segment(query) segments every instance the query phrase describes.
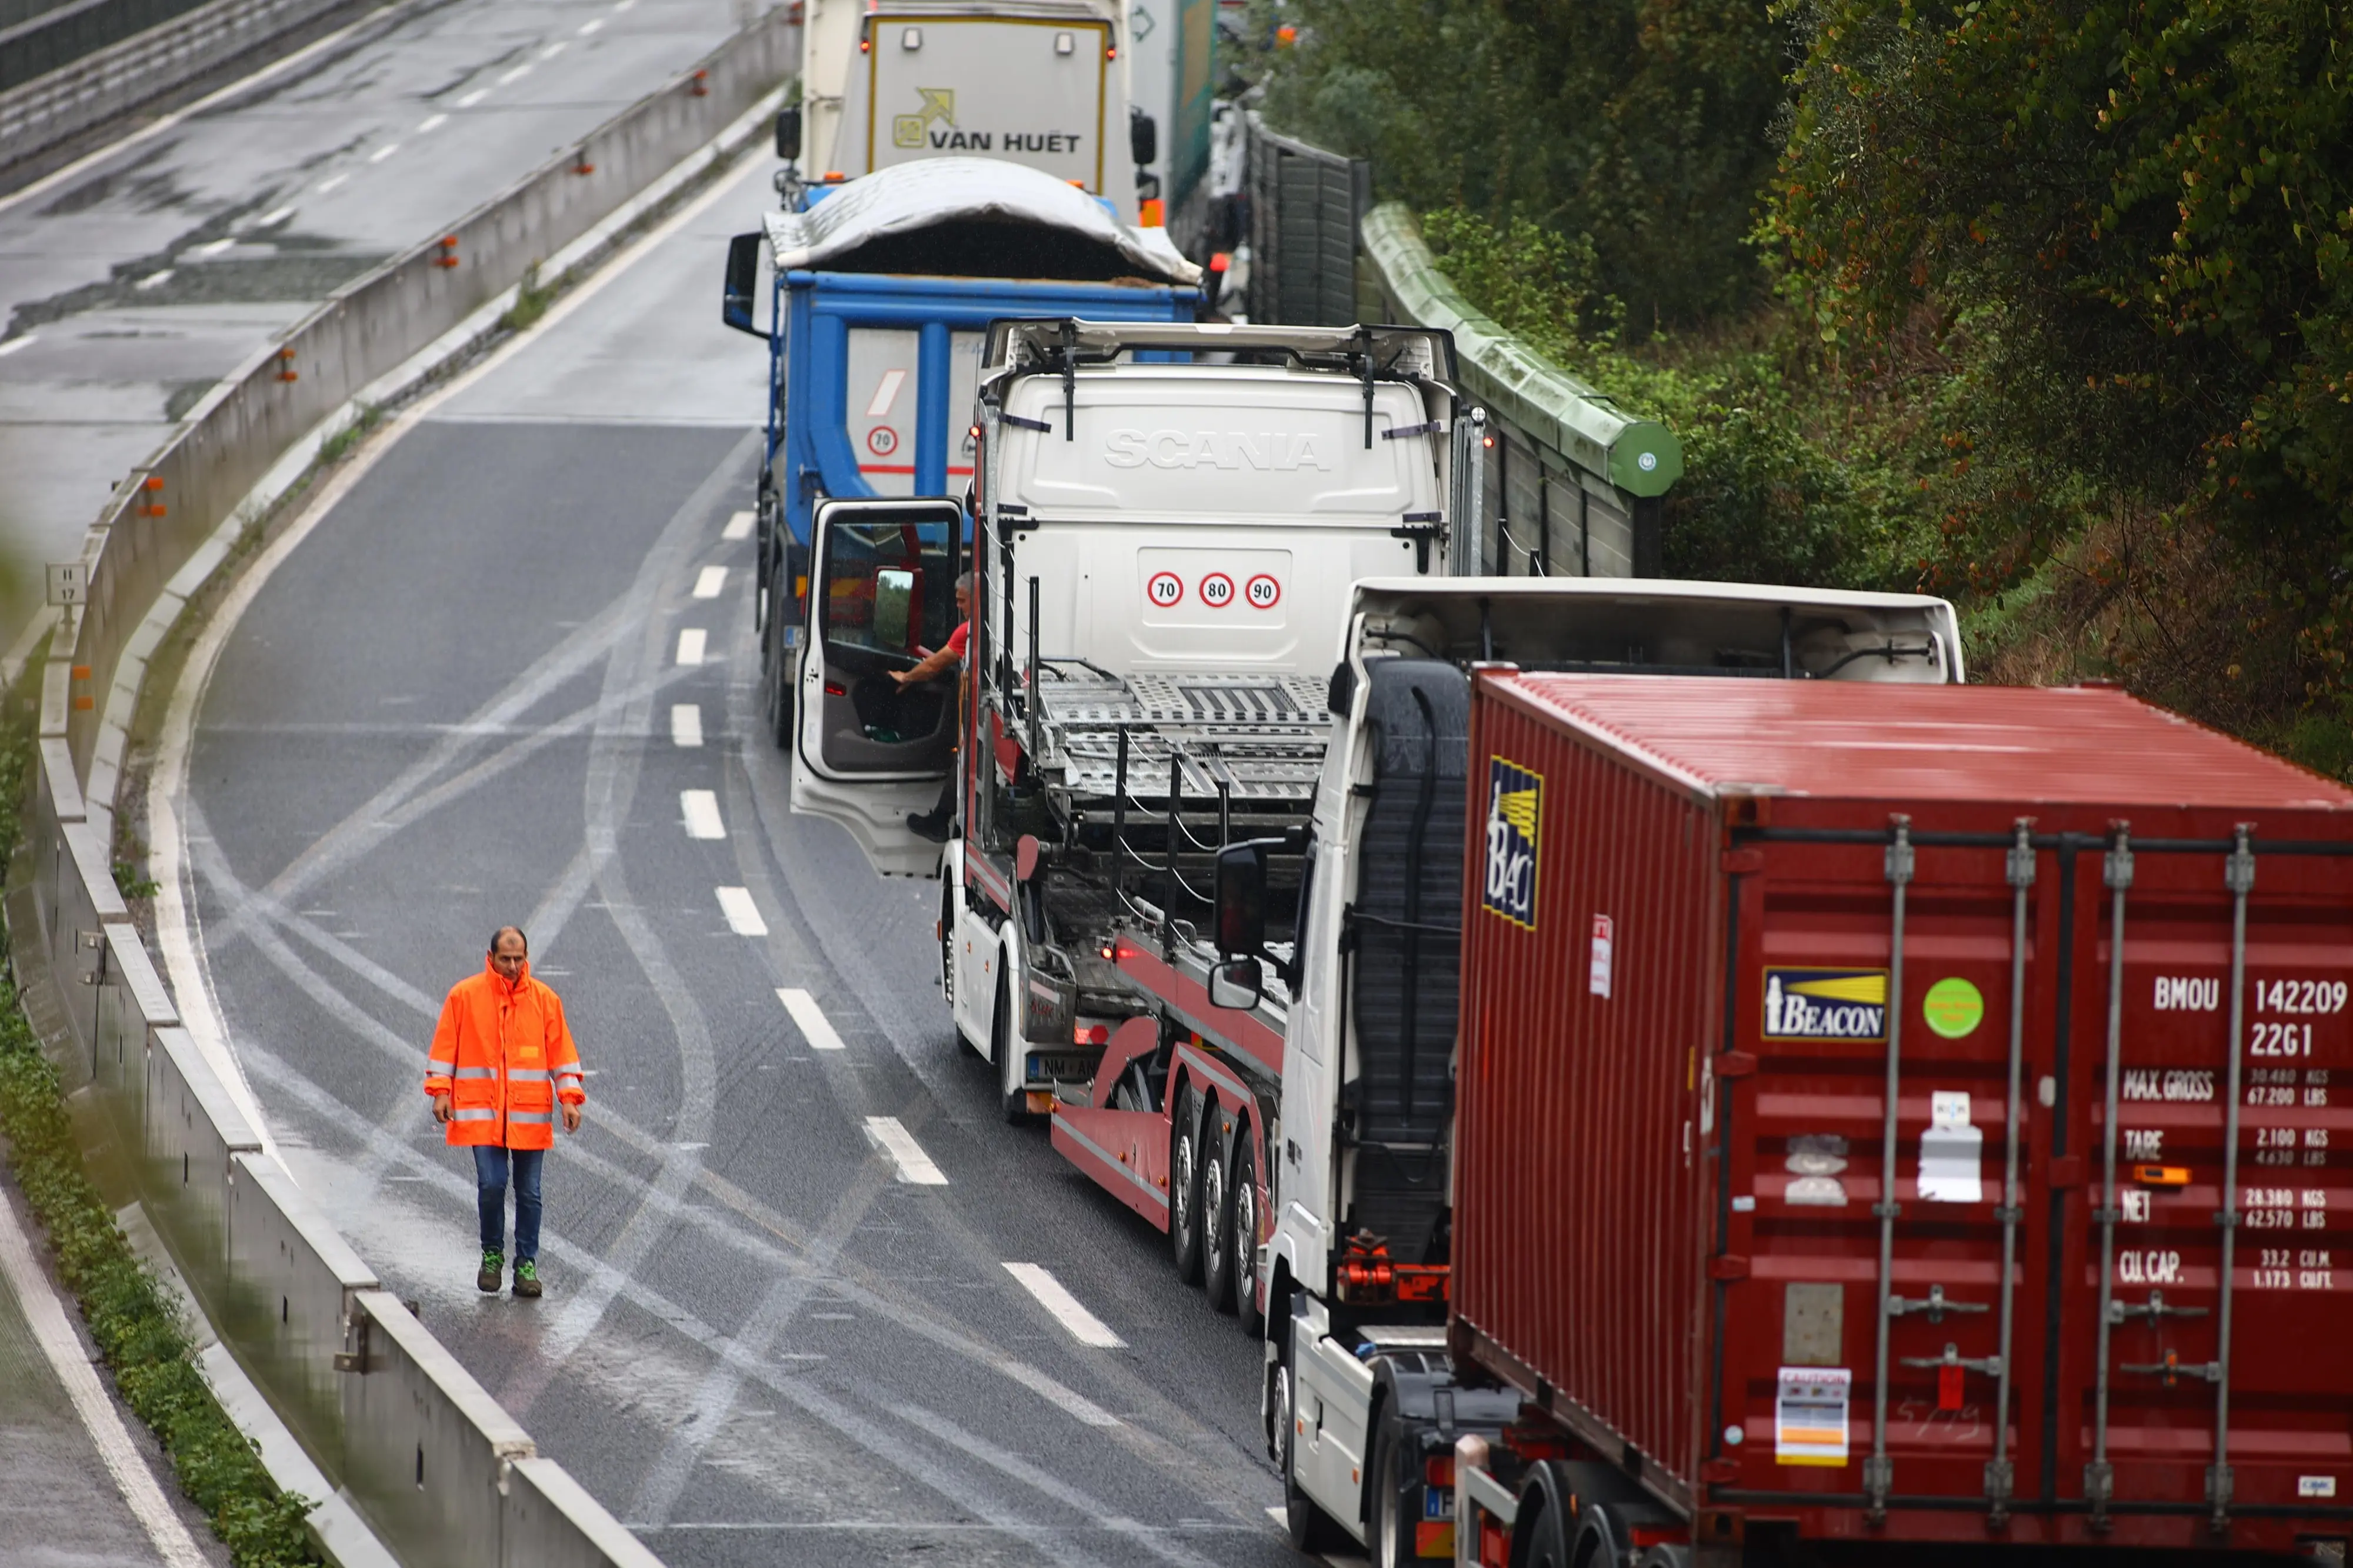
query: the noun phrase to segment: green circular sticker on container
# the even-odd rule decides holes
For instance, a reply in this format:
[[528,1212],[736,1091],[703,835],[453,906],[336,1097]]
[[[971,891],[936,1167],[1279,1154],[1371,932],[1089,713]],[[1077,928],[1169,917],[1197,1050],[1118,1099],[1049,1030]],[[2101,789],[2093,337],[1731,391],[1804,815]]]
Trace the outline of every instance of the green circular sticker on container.
[[1976,1031],[1982,1020],[1985,1009],[1982,994],[1973,983],[1958,977],[1947,977],[1930,985],[1923,1004],[1924,1019],[1932,1030],[1945,1038],[1959,1039]]

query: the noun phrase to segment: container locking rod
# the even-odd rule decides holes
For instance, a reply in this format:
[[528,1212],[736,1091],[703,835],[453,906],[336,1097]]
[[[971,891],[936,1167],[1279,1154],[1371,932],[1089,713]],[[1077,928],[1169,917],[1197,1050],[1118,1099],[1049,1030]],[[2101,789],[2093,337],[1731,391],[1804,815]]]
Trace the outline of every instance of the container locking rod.
[[1879,1220],[1873,1450],[1865,1462],[1863,1478],[1867,1517],[1873,1525],[1883,1522],[1893,1479],[1886,1440],[1890,1344],[1893,1321],[1902,1308],[1892,1291],[1894,1225],[1901,1208],[1894,1199],[1898,1163],[1898,1096],[1900,1089],[1903,1005],[1903,970],[1907,889],[1915,870],[1915,852],[1909,837],[1909,816],[1892,816],[1892,838],[1884,858],[1885,879],[1893,885],[1890,969],[1885,1009],[1886,1035],[1880,1196],[1873,1211]]
[[2005,1130],[2005,1175],[1999,1217],[2002,1225],[2002,1258],[2000,1293],[1997,1401],[1994,1415],[1994,1454],[1984,1468],[1989,1525],[1997,1528],[2007,1522],[2015,1484],[2014,1467],[2007,1450],[2014,1324],[2014,1289],[2018,1227],[2022,1215],[2019,1177],[2028,900],[2036,879],[2037,856],[2031,840],[2032,819],[2021,817],[2014,823],[2015,839],[2007,856],[2006,878],[2012,890],[2012,944],[2010,984],[2010,1022]]
[[2102,1205],[2095,1215],[2101,1229],[2094,1452],[2084,1472],[2084,1490],[2093,1530],[2103,1532],[2112,1528],[2113,1468],[2107,1457],[2115,1272],[2116,1228],[2119,1217],[2116,1170],[2121,1071],[2121,1017],[2124,990],[2124,949],[2126,896],[2134,876],[2128,822],[2117,822],[2114,844],[2104,860],[2104,880],[2111,894],[2109,985],[2106,1035]]
[[2215,1218],[2221,1232],[2217,1351],[2211,1373],[2216,1387],[2214,1460],[2207,1478],[2211,1529],[2218,1533],[2228,1530],[2234,1477],[2229,1458],[2230,1396],[2235,1237],[2240,1221],[2237,1178],[2242,1099],[2242,1086],[2247,910],[2255,873],[2251,824],[2242,824],[2235,828],[2235,847],[2225,864],[2225,883],[2232,897],[2232,926],[2222,1205]]

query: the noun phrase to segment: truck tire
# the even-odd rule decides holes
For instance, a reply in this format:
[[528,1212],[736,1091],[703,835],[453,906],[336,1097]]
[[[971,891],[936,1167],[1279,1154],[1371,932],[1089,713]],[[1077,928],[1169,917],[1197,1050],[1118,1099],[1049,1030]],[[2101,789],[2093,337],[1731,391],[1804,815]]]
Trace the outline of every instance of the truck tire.
[[955,948],[957,940],[955,889],[944,876],[940,916],[940,981],[944,999],[960,1043],[976,1057],[984,1055],[982,1047],[971,1037],[956,1016],[956,978]]
[[1181,1283],[1198,1283],[1202,1276],[1201,1226],[1202,1181],[1199,1157],[1200,1104],[1189,1084],[1179,1094],[1172,1121],[1169,1163],[1170,1220],[1169,1232],[1173,1260]]
[[1234,1256],[1233,1273],[1236,1310],[1244,1332],[1254,1339],[1261,1336],[1264,1320],[1259,1308],[1256,1261],[1260,1210],[1255,1177],[1255,1159],[1250,1124],[1246,1121],[1237,1129],[1229,1171],[1233,1219],[1229,1227],[1229,1246]]
[[1028,1109],[1026,1090],[1018,1084],[1010,1089],[1003,1089],[1009,1058],[1022,1055],[1022,1043],[1014,1033],[1009,985],[1004,964],[1000,963],[992,1019],[992,1058],[1001,1095],[1001,1111],[1008,1125],[1025,1126],[1034,1120]]
[[1514,1528],[1511,1560],[1516,1568],[1572,1568],[1570,1529],[1573,1523],[1567,1503],[1569,1489],[1560,1482],[1558,1468],[1549,1460],[1536,1465],[1520,1493],[1517,1521]]
[[1270,1435],[1276,1442],[1276,1463],[1282,1483],[1285,1531],[1294,1550],[1308,1555],[1349,1549],[1353,1544],[1337,1522],[1299,1488],[1295,1479],[1295,1443],[1299,1429],[1295,1413],[1295,1363],[1293,1326],[1294,1322],[1288,1302],[1282,1304],[1282,1340],[1269,1408]]
[[1200,1219],[1203,1288],[1212,1308],[1220,1312],[1233,1310],[1235,1279],[1232,1246],[1234,1205],[1230,1172],[1231,1141],[1223,1129],[1221,1110],[1212,1105],[1203,1119],[1201,1142],[1205,1162],[1202,1169]]
[[[790,750],[793,731],[795,662],[787,638],[776,628],[776,616],[770,616],[770,635],[764,638],[761,694],[763,713],[771,742],[780,749]],[[778,587],[773,583],[769,591],[772,601]]]

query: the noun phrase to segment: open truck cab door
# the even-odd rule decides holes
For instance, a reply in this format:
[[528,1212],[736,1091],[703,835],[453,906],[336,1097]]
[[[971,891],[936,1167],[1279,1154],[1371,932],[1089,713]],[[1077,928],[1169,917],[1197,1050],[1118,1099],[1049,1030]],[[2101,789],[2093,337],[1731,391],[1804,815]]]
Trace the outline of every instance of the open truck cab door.
[[795,812],[835,821],[848,830],[881,875],[929,876],[939,866],[940,847],[909,828],[907,817],[933,810],[955,766],[961,672],[952,668],[932,680],[903,685],[892,678],[945,644],[959,622],[953,592],[962,556],[964,510],[944,500],[839,500],[823,502],[814,514],[812,563],[797,715],[790,805]]

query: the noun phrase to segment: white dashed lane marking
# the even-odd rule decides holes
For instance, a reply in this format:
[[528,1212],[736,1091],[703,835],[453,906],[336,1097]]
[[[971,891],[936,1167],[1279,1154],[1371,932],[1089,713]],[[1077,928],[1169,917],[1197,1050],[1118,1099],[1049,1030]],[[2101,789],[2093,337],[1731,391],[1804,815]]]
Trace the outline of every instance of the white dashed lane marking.
[[714,792],[708,790],[687,790],[681,793],[681,803],[683,821],[690,837],[700,840],[719,840],[724,838],[725,833]]
[[500,85],[510,85],[531,73],[533,65],[527,62],[503,73],[498,79]]
[[674,744],[681,748],[700,748],[703,743],[703,731],[699,705],[679,704],[672,707],[670,715],[671,737]]
[[707,646],[707,633],[704,628],[691,628],[681,629],[677,646],[676,663],[681,666],[698,666],[703,662]]
[[321,183],[316,188],[320,194],[330,193],[346,183],[350,177],[349,172],[335,174]]
[[702,567],[692,590],[692,596],[698,599],[713,599],[719,597],[723,591],[727,575],[727,568],[722,564]]
[[897,1119],[890,1117],[867,1117],[866,1129],[869,1137],[891,1157],[898,1168],[899,1180],[909,1184],[947,1185],[947,1178],[923,1152]]
[[29,346],[37,340],[38,334],[29,332],[0,345],[0,357],[5,357]]
[[756,520],[754,512],[748,510],[738,510],[733,512],[723,529],[722,538],[730,541],[739,541],[750,538]]
[[1005,1262],[1003,1267],[1082,1343],[1103,1348],[1119,1348],[1125,1342],[1083,1306],[1044,1267],[1032,1263]]
[[168,281],[174,276],[174,268],[166,268],[135,281],[133,287],[140,291],[152,290]]
[[717,899],[732,930],[744,936],[766,936],[768,929],[747,889],[741,887],[722,887],[715,889]]
[[367,162],[371,163],[379,163],[396,154],[400,149],[400,143],[393,142],[380,147],[368,156]]
[[488,96],[489,89],[485,88],[478,88],[464,95],[456,100],[456,107],[461,109],[471,108]]
[[796,1025],[813,1050],[838,1051],[845,1049],[845,1045],[810,994],[805,990],[780,987],[776,993]]
[[447,121],[448,116],[445,113],[438,112],[429,116],[417,126],[417,133],[429,133]]

